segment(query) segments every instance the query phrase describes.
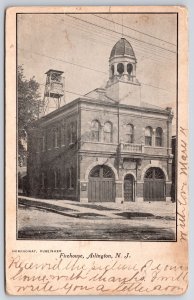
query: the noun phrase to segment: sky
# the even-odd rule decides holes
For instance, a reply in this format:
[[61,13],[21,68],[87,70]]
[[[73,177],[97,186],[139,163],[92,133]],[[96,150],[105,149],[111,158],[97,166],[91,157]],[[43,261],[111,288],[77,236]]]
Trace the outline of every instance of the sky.
[[24,68],[24,72],[27,78],[35,77],[40,84],[42,97],[44,92],[44,86],[46,77],[45,72],[51,69],[60,70],[64,72],[65,82],[65,99],[67,103],[83,95],[96,88],[105,86],[108,79],[109,58],[111,50],[114,45],[123,35],[131,44],[134,50],[137,60],[137,70],[136,74],[137,78],[141,84],[141,89],[142,101],[158,106],[164,107],[171,106],[176,113],[176,67],[177,33],[176,14],[170,14],[67,14],[20,14],[18,17],[18,42],[17,46],[18,50],[18,64],[22,64]]

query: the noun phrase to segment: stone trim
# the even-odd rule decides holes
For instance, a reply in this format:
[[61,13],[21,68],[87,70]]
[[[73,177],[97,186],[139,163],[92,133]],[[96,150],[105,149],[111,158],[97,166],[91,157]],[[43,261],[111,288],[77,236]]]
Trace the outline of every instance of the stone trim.
[[133,172],[126,170],[123,175],[122,178],[122,183],[124,183],[124,179],[127,174],[128,176],[128,174],[133,176],[134,177],[134,181],[138,180],[137,179],[136,176]]
[[111,168],[111,169],[114,173],[115,177],[115,181],[119,180],[118,179],[118,176],[116,168],[110,163],[106,161],[108,160],[106,158],[104,159],[100,159],[102,158],[98,159],[98,161],[96,161],[90,164],[86,170],[85,173],[85,179],[87,182],[89,175],[89,174],[93,167],[97,166],[98,165],[103,165],[103,164]]
[[168,175],[166,170],[161,164],[159,161],[154,162],[152,161],[151,163],[144,167],[144,169],[142,171],[141,177],[141,181],[144,181],[144,177],[147,170],[152,167],[156,167],[161,169],[164,173],[165,177],[165,182],[169,181],[168,179]]

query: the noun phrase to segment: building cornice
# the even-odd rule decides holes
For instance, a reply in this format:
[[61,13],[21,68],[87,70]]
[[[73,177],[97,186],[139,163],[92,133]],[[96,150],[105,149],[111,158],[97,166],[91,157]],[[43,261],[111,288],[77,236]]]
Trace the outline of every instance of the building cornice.
[[82,97],[76,99],[69,103],[54,111],[34,122],[35,126],[43,123],[48,121],[49,120],[54,119],[59,117],[73,107],[78,105],[82,106],[82,103],[88,104],[91,106],[95,106],[99,105],[101,107],[110,107],[115,108],[126,109],[132,111],[142,112],[149,113],[154,113],[160,115],[164,115],[169,116],[170,112],[168,110],[162,109],[144,107],[140,107],[118,103],[117,102],[113,103],[100,100],[92,98],[87,98],[89,99]]

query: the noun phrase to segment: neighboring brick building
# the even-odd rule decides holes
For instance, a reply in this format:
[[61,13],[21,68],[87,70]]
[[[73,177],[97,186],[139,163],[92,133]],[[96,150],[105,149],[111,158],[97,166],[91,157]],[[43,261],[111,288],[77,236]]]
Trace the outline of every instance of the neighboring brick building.
[[131,45],[126,39],[121,38],[112,49],[109,61],[110,74],[106,87],[94,90],[86,95],[67,104],[36,121],[28,132],[28,175],[31,195],[46,198],[52,198],[71,199],[83,202],[96,202],[111,201],[115,202],[130,201],[150,201],[171,200],[171,178],[172,174],[171,131],[173,114],[171,108],[163,109],[141,102],[140,84],[136,78],[136,58]]

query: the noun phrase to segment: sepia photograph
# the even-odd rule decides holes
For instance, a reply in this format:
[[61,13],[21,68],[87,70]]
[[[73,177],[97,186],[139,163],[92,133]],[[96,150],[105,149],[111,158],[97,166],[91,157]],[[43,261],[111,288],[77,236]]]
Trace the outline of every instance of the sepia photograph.
[[22,7],[9,7],[6,12],[5,39],[6,58],[5,63],[5,121],[5,290],[10,295],[45,295],[49,296],[64,295],[104,295],[183,295],[188,289],[188,183],[189,161],[188,157],[189,141],[188,107],[188,9],[181,6],[31,6]]
[[144,12],[102,13],[93,11],[89,13],[37,13],[16,13],[16,55],[17,135],[16,164],[17,176],[16,215],[16,236],[17,240],[112,241],[154,242],[161,241],[176,241],[177,212],[177,165],[178,71],[178,15],[174,12]]

